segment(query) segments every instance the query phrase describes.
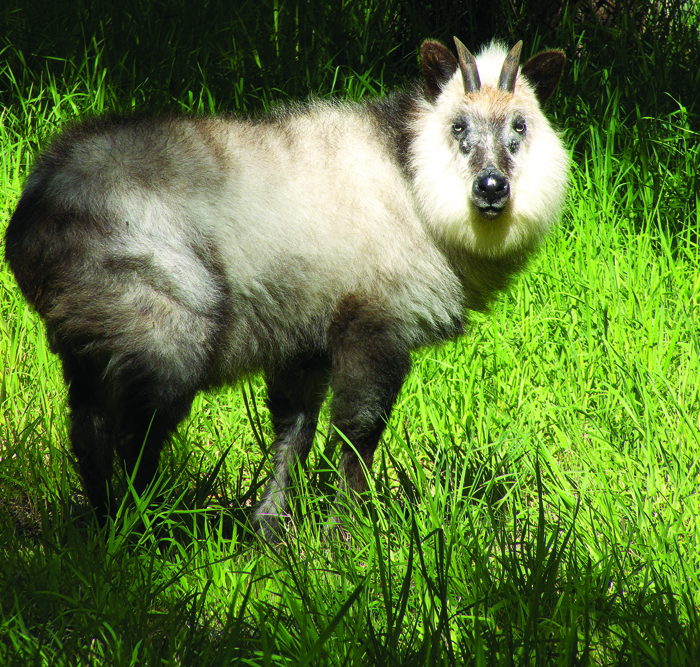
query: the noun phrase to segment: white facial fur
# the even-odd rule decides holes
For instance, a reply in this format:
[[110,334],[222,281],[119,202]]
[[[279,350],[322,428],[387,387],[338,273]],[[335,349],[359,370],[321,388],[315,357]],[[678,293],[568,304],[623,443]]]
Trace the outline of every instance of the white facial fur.
[[[531,248],[559,218],[568,182],[569,156],[559,137],[542,113],[532,87],[524,77],[518,75],[514,93],[510,94],[497,89],[498,78],[507,52],[503,45],[492,43],[476,57],[481,84],[480,91],[465,96],[461,73],[457,70],[434,102],[424,102],[416,119],[416,138],[412,146],[411,163],[415,173],[415,192],[426,222],[436,237],[449,246],[485,257],[495,258],[507,256]],[[509,176],[511,197],[504,212],[496,218],[484,218],[472,202],[472,185],[478,171],[459,147],[451,132],[452,122],[460,115],[488,118],[510,118],[517,111],[527,123],[527,136],[514,156]],[[487,139],[492,143],[499,140],[498,135]]]

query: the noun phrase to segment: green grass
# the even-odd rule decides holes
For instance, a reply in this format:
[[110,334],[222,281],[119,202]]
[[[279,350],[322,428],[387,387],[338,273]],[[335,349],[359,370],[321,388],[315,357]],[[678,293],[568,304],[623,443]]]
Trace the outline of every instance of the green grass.
[[[563,21],[560,43],[585,49],[586,57],[573,58],[552,110],[572,147],[575,163],[567,213],[527,272],[489,314],[475,316],[468,336],[417,355],[375,462],[374,483],[364,508],[348,507],[343,542],[327,531],[326,415],[299,495],[289,545],[272,552],[248,537],[244,515],[265,479],[264,450],[272,437],[261,380],[200,396],[163,457],[158,488],[164,499],[146,512],[147,498],[125,507],[107,535],[97,532],[71,464],[63,382],[57,360],[47,349],[41,322],[26,306],[5,263],[0,270],[0,665],[697,665],[700,661],[700,557],[697,550],[700,462],[700,261],[697,175],[700,171],[698,84],[682,66],[697,53],[697,21],[685,20],[666,41],[629,31],[609,49],[610,37],[598,24]],[[355,98],[381,91],[405,72],[413,72],[423,17],[409,24],[370,2],[340,7],[339,35],[321,35],[331,10],[300,22],[297,32],[270,26],[272,2],[262,5],[259,32],[235,22],[254,18],[253,5],[239,4],[238,18],[155,21],[151,12],[130,6],[135,18],[85,16],[81,24],[47,5],[41,31],[25,11],[5,12],[5,59],[0,76],[0,209],[4,231],[36,148],[77,115],[158,104],[194,111],[255,108],[288,95],[337,91]],[[312,3],[286,3],[276,20],[287,21]],[[415,43],[386,44],[408,24]],[[388,38],[381,17],[397,28]],[[303,43],[310,49],[304,57],[293,57]]]

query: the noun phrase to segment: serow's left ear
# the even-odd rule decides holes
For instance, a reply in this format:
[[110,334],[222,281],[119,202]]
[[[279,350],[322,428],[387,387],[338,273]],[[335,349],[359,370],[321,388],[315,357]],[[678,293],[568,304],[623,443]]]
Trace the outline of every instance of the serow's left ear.
[[558,84],[561,78],[566,60],[566,56],[562,51],[556,50],[551,50],[540,53],[534,56],[524,63],[521,69],[521,76],[524,76],[535,89],[535,93],[540,105],[544,105],[550,97]]

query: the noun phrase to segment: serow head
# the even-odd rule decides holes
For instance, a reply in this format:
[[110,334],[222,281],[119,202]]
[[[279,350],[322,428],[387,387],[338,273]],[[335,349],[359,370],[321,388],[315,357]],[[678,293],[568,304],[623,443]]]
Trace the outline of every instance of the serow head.
[[[444,45],[434,40],[424,41],[421,51],[426,116],[424,136],[418,135],[415,163],[425,167],[420,182],[423,200],[442,224],[458,237],[458,230],[463,229],[466,242],[486,253],[499,252],[509,244],[525,243],[543,233],[560,212],[567,180],[568,155],[541,110],[561,79],[566,57],[560,50],[543,51],[520,64],[522,41],[508,50],[497,43],[488,44],[475,58],[459,39],[455,38],[456,55]],[[467,219],[475,224],[460,226]]]

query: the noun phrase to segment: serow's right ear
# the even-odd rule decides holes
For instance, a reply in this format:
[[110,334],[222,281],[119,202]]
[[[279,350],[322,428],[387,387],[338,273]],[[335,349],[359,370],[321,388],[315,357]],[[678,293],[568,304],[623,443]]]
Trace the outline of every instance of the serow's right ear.
[[431,40],[425,40],[421,46],[421,64],[423,76],[429,95],[432,101],[439,95],[444,85],[453,75],[457,69],[458,65],[458,61],[449,49],[444,45],[439,42]]

